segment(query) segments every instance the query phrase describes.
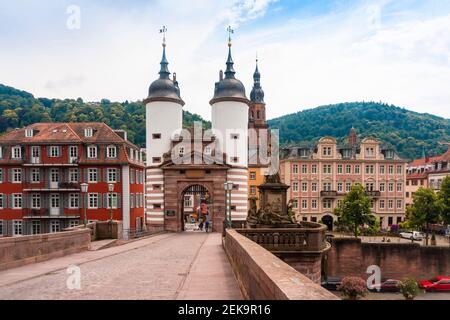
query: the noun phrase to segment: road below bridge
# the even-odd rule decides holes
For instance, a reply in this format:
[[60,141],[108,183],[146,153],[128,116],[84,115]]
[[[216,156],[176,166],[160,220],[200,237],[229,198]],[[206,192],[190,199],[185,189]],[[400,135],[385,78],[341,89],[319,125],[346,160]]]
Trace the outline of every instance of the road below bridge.
[[[241,294],[222,246],[220,233],[192,233],[162,234],[104,250],[84,252],[40,263],[25,266],[0,272],[0,299],[65,299],[69,300],[124,299],[211,299],[230,300],[241,299]],[[68,276],[67,269],[71,264],[80,268],[80,289],[69,289],[67,285]]]

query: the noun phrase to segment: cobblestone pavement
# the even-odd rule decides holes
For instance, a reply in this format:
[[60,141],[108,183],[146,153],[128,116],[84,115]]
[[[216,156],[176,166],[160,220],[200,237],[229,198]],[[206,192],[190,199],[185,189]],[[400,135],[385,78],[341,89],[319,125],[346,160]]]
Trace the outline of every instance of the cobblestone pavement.
[[[237,284],[231,273],[231,268],[221,247],[221,237],[217,234],[195,233],[167,234],[140,247],[117,253],[118,247],[99,251],[104,253],[108,250],[115,249],[110,256],[101,257],[97,260],[87,262],[83,262],[83,254],[79,254],[81,274],[81,290],[68,290],[66,283],[68,276],[66,269],[49,272],[34,277],[30,279],[0,286],[0,299],[86,299],[90,300],[101,299],[177,299],[181,291],[189,291],[185,284],[193,265],[204,265],[203,257],[200,253],[205,242],[214,247],[211,268],[217,267],[221,270],[223,278],[228,279],[228,284],[211,282],[211,286],[222,287],[222,291],[216,292],[216,299],[240,299],[240,294]],[[196,299],[195,287],[188,297]],[[198,298],[203,298],[200,292]],[[92,254],[86,251],[85,255]]]

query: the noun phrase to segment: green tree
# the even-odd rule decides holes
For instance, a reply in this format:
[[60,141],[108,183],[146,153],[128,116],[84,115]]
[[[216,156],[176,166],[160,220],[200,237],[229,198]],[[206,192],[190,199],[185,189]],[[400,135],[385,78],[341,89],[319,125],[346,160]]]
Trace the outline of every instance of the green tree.
[[360,228],[366,225],[372,226],[376,223],[376,219],[371,210],[371,199],[366,195],[364,187],[360,185],[357,185],[352,187],[349,193],[345,197],[340,205],[335,209],[335,213],[340,219],[340,224],[350,227],[355,237],[359,237],[358,236],[360,232]]
[[447,177],[443,179],[440,192],[438,194],[439,201],[441,207],[442,219],[445,224],[450,224],[450,176],[447,176]]
[[419,190],[414,194],[413,198],[413,202],[412,206],[408,207],[407,212],[407,218],[409,221],[410,225],[421,229],[425,229],[426,233],[426,245],[430,244],[429,243],[429,225],[440,221],[440,215],[441,207],[436,193],[432,189],[428,188],[419,188]]

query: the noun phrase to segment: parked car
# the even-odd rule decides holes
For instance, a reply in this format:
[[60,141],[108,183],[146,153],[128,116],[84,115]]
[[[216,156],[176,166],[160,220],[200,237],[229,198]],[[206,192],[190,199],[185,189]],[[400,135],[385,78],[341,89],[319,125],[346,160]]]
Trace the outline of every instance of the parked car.
[[341,285],[341,279],[337,277],[328,277],[326,280],[321,282],[322,287],[330,291],[338,291],[338,286]]
[[400,237],[403,238],[416,241],[420,241],[423,240],[423,235],[421,232],[417,231],[405,231],[407,232],[402,232],[400,233]]
[[420,281],[420,287],[424,289],[429,292],[444,291],[450,291],[450,277],[438,276],[435,277],[429,280],[424,280]]
[[370,291],[383,292],[399,292],[399,288],[398,285],[399,285],[401,281],[393,279],[389,279],[385,281],[378,285],[374,285],[372,289],[370,289]]

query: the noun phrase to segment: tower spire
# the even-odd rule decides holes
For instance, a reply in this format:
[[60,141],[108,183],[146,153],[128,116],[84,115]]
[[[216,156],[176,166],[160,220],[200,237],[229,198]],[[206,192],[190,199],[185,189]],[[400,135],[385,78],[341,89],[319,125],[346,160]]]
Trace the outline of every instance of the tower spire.
[[166,57],[166,34],[167,30],[166,26],[163,26],[161,30],[160,28],[160,33],[164,34],[163,35],[163,40],[162,44],[163,48],[163,52],[162,59],[160,64],[161,66],[159,74],[161,79],[168,79],[170,75],[169,69],[168,68],[168,64],[169,64]]
[[258,63],[259,61],[258,56],[256,56],[256,66],[255,71],[253,75],[254,82],[252,90],[250,96],[252,102],[257,103],[264,103],[264,92],[261,86],[260,79],[261,81],[261,75],[259,71]]
[[228,78],[234,78],[235,72],[234,67],[234,63],[232,57],[231,49],[232,45],[232,41],[231,36],[234,32],[234,30],[230,27],[232,26],[228,26],[227,30],[229,34],[228,43],[228,45],[229,49],[227,63],[226,61],[227,68],[225,72],[225,77]]

